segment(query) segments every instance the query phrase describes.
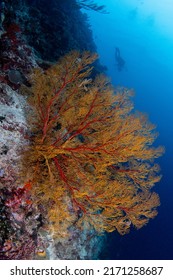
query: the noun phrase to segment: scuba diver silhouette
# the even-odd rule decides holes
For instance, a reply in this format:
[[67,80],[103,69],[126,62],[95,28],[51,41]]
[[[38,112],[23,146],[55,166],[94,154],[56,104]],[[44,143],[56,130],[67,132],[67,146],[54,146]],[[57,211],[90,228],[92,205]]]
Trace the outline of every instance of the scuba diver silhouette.
[[117,68],[119,72],[122,71],[125,65],[125,61],[121,56],[120,51],[118,47],[116,47],[115,50],[115,57],[117,64],[116,62]]

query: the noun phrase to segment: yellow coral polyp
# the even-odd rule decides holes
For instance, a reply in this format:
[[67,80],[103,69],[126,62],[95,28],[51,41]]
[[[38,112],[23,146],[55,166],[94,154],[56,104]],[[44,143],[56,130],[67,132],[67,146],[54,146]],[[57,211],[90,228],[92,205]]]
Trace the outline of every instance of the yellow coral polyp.
[[45,258],[46,256],[46,251],[41,249],[37,251],[36,254],[40,257]]

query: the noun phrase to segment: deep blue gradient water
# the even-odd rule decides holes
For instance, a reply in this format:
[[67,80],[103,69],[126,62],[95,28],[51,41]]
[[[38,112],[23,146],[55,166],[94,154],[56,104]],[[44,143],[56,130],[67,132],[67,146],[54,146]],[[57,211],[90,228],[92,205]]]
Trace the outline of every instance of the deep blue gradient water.
[[[173,154],[173,60],[173,33],[171,33],[171,27],[173,31],[173,21],[169,23],[169,19],[165,16],[170,14],[170,7],[172,7],[172,20],[173,18],[173,0],[165,0],[164,12],[153,5],[157,2],[153,0],[140,1],[134,0],[124,0],[120,1],[116,0],[103,1],[94,1],[100,4],[105,4],[110,14],[106,15],[90,11],[88,13],[91,26],[94,36],[100,58],[102,64],[106,65],[108,69],[107,73],[115,86],[120,85],[134,89],[136,94],[134,98],[135,105],[135,109],[147,113],[151,122],[156,124],[159,136],[155,144],[165,146],[166,153],[158,161],[161,167],[162,179],[153,189],[160,195],[161,205],[158,209],[159,214],[155,219],[150,221],[148,225],[139,230],[134,229],[127,235],[121,236],[116,232],[109,234],[106,247],[101,256],[102,259],[173,259]],[[115,47],[119,48],[122,57],[126,62],[123,70],[119,72],[116,66],[115,55]]]

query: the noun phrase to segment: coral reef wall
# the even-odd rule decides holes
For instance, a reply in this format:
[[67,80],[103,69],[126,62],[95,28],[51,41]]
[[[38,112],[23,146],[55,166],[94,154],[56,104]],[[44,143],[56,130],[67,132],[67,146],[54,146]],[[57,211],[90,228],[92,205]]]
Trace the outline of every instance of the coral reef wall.
[[[95,51],[96,48],[92,39],[92,34],[88,24],[86,15],[81,12],[75,1],[71,1],[23,0],[10,1],[1,1],[0,44],[1,59],[0,64],[0,129],[1,133],[0,142],[0,206],[2,214],[0,220],[0,259],[48,259],[90,259],[97,258],[102,245],[103,237],[97,237],[94,231],[85,230],[82,232],[74,227],[68,237],[53,239],[44,227],[44,220],[41,214],[41,210],[31,204],[29,192],[29,183],[23,186],[18,167],[21,155],[24,151],[25,147],[28,142],[27,133],[29,129],[29,125],[26,121],[25,117],[29,108],[25,96],[20,95],[20,89],[22,85],[29,86],[28,75],[32,69],[36,67],[47,68],[56,60],[61,56],[73,49]],[[98,69],[102,70],[98,63]]]
[[33,47],[39,57],[45,60],[51,61],[55,61],[61,56],[73,49],[80,50],[86,50],[95,51],[96,48],[92,38],[92,33],[89,27],[86,15],[82,13],[77,5],[75,0],[69,0],[63,1],[59,0],[55,1],[54,0],[48,1],[44,0],[40,1],[36,0],[18,0],[16,1],[8,1],[8,14],[4,22],[9,23],[13,21],[20,25],[23,34],[26,39],[28,44]]

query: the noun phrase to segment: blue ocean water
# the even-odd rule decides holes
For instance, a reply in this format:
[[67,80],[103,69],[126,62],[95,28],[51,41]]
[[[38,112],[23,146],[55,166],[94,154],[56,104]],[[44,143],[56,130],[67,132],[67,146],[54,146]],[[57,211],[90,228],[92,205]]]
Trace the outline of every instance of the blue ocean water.
[[[134,229],[127,235],[121,236],[116,232],[107,235],[107,245],[100,258],[105,259],[173,259],[173,222],[172,218],[173,212],[173,148],[172,144],[173,134],[173,33],[173,0],[158,1],[154,0],[137,1],[137,0],[114,0],[104,1],[94,1],[99,4],[104,4],[109,14],[103,14],[92,11],[87,12],[100,58],[101,63],[107,67],[107,74],[111,79],[115,86],[119,85],[135,89],[135,94],[134,100],[135,109],[144,112],[149,116],[149,120],[156,125],[159,135],[155,143],[157,145],[163,145],[165,148],[165,154],[158,161],[163,176],[160,182],[155,185],[154,190],[160,195],[161,205],[158,209],[158,215],[155,219],[150,221],[145,227],[139,230]],[[115,49],[118,48],[125,63],[124,67],[119,72],[115,56]]]

